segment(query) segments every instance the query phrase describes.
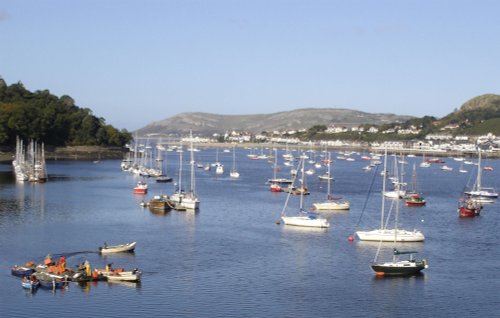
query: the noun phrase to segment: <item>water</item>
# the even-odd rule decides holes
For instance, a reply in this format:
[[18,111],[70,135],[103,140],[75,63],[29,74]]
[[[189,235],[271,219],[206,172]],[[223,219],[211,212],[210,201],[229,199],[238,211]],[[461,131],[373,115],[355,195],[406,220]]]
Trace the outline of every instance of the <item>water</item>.
[[[499,241],[499,203],[486,207],[479,218],[459,219],[456,210],[459,193],[468,182],[472,184],[476,176],[458,173],[459,163],[447,158],[446,165],[454,167],[454,172],[442,172],[437,165],[427,169],[417,168],[419,187],[429,203],[423,208],[400,208],[401,227],[422,230],[426,237],[425,243],[406,243],[405,247],[420,251],[419,256],[428,259],[430,266],[422,275],[406,278],[377,278],[370,267],[377,249],[377,244],[362,242],[348,242],[347,237],[358,229],[371,229],[379,227],[381,178],[376,175],[371,195],[367,196],[374,173],[360,169],[368,163],[358,158],[356,162],[337,161],[331,166],[334,174],[333,193],[351,201],[350,212],[322,213],[331,221],[330,229],[306,229],[275,224],[286,198],[285,193],[271,193],[265,183],[272,175],[272,164],[265,161],[247,160],[247,150],[238,149],[237,165],[242,178],[232,181],[228,175],[232,162],[232,154],[219,152],[219,159],[225,166],[225,175],[217,178],[214,171],[196,170],[196,187],[202,201],[200,212],[170,212],[158,215],[140,207],[142,197],[131,193],[137,178],[119,170],[119,161],[83,162],[56,161],[48,163],[49,182],[42,184],[18,184],[12,178],[10,163],[0,166],[0,317],[25,317],[46,312],[59,316],[86,317],[177,317],[393,317],[407,315],[480,317],[497,315],[500,259],[497,245]],[[48,253],[55,257],[64,254],[70,267],[89,259],[92,267],[103,267],[108,263],[127,268],[139,268],[144,272],[142,282],[124,284],[100,282],[82,285],[71,284],[68,290],[27,292],[21,288],[19,279],[10,275],[10,266],[28,261],[41,262]],[[96,249],[106,241],[109,245],[137,241],[136,253],[100,256]],[[326,183],[317,179],[317,172],[306,179],[312,194],[305,198],[306,207],[326,196]],[[499,160],[483,160],[483,164],[493,166],[496,171],[483,173],[483,185],[500,188]],[[173,192],[173,184],[150,183],[149,195]],[[215,161],[215,150],[206,149],[196,154],[196,159],[203,163]],[[168,153],[169,174],[176,177],[178,167],[177,153]],[[405,179],[411,182],[411,164],[422,159],[409,157]],[[298,209],[298,197],[292,197],[289,204],[291,214]],[[388,258],[393,245],[384,244],[381,256]],[[280,175],[288,177],[289,168],[281,167]],[[189,176],[186,162],[184,176]],[[476,166],[466,166],[471,172]]]

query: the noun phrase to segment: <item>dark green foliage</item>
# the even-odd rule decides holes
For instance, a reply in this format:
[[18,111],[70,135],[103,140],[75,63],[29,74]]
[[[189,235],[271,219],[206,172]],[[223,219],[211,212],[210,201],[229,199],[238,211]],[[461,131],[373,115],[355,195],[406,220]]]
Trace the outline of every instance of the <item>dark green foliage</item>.
[[0,84],[0,145],[15,145],[16,135],[25,140],[33,139],[48,145],[61,146],[93,145],[104,146],[122,146],[133,138],[131,134],[125,130],[120,131],[110,125],[106,124],[104,119],[95,117],[89,108],[80,108],[74,105],[74,100],[69,96],[65,95],[59,98],[53,95],[47,90],[32,92],[25,89],[21,82],[9,86]]

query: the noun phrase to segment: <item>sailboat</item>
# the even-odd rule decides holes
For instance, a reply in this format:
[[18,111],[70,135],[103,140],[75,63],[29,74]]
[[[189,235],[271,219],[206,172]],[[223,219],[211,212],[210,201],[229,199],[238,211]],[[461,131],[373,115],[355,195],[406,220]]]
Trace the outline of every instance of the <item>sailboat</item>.
[[214,165],[215,165],[216,169],[215,173],[218,174],[222,174],[224,173],[224,169],[223,165],[219,162],[218,157],[218,148],[216,148],[216,161]]
[[190,188],[189,192],[185,193],[180,203],[180,206],[188,210],[199,210],[200,201],[196,193],[195,188],[195,163],[193,151],[194,151],[193,142],[192,132],[190,132],[190,144],[191,142],[190,149]]
[[[394,247],[393,252],[393,257],[392,261],[385,262],[381,263],[374,262],[371,267],[375,272],[377,276],[383,276],[387,275],[394,276],[399,276],[412,275],[417,274],[424,269],[427,269],[429,266],[426,259],[418,260],[414,259],[413,255],[417,253],[416,251],[400,251]],[[409,255],[409,260],[400,260],[399,255]]]
[[409,193],[408,191],[405,201],[406,206],[422,206],[426,204],[426,202],[425,198],[421,196],[421,194],[417,192],[416,170],[415,162],[413,166],[412,183],[412,189]]
[[157,159],[156,157],[157,168],[159,173],[155,180],[156,180],[157,183],[164,183],[171,182],[173,179],[164,173],[164,169],[163,168],[164,164],[162,154],[163,149],[162,151],[158,144],[156,148],[157,150]]
[[481,157],[481,149],[478,149],[478,165],[477,176],[476,181],[472,190],[468,191],[466,191],[463,193],[471,197],[489,198],[493,199],[498,198],[499,194],[495,189],[490,187],[491,188],[482,187],[482,183],[481,185],[482,180]]
[[394,161],[393,178],[392,176],[393,182],[396,187],[393,191],[384,191],[383,195],[389,198],[397,199],[404,198],[406,195],[406,190],[400,188],[405,185],[405,184],[402,179],[403,179],[403,165],[401,168],[401,173],[398,172],[397,165],[397,157],[398,156],[394,155]]
[[181,207],[181,203],[185,193],[182,187],[182,171],[183,157],[182,144],[180,148],[181,151],[178,151],[179,155],[179,169],[178,184],[175,184],[176,188],[174,192],[170,197],[171,201],[175,204],[175,209],[180,209]]
[[[305,211],[303,207],[304,203],[304,193],[301,191],[300,198],[299,215],[293,216],[286,216],[285,211],[288,202],[292,192],[289,192],[286,199],[284,207],[281,214],[281,219],[285,225],[299,226],[304,227],[309,227],[328,228],[330,225],[328,221],[324,218],[318,216],[314,214],[310,214]],[[304,163],[305,159],[301,157],[299,164],[301,172],[301,188],[304,188],[304,180],[305,176],[304,169]]]
[[[327,189],[327,196],[326,201],[313,203],[313,206],[318,210],[348,210],[350,207],[350,202],[345,200],[341,200],[332,198],[331,193],[331,180],[332,179],[328,178]],[[331,155],[332,154],[328,153],[327,174],[330,175],[330,161]]]
[[278,168],[277,163],[277,149],[275,149],[273,171],[273,178],[268,180],[268,182],[270,185],[270,191],[273,192],[279,192],[283,191],[283,186],[286,186],[290,188],[291,184],[292,184],[292,180],[284,178],[277,178],[277,172]]
[[[392,261],[382,262],[377,262],[377,260],[383,240],[381,238],[374,261],[371,266],[371,267],[375,272],[377,276],[382,276],[386,275],[397,276],[412,275],[417,274],[424,269],[428,268],[427,260],[416,260],[413,256],[417,251],[399,251],[394,245],[393,250],[393,254]],[[398,222],[399,210],[399,200],[396,200],[396,209],[394,221],[393,242],[395,246],[399,240]],[[400,255],[409,255],[409,259],[401,260]],[[388,215],[389,220],[390,215]]]
[[425,168],[427,168],[431,166],[431,163],[425,160],[425,152],[423,153],[422,162],[420,163],[420,167]]
[[[384,176],[383,180],[383,184],[381,206],[381,221],[380,228],[378,229],[367,231],[356,231],[356,234],[360,240],[365,241],[376,241],[391,242],[395,240],[398,242],[419,242],[425,240],[423,233],[417,230],[412,231],[399,229],[388,229],[385,225],[385,220],[384,216],[385,212],[385,198],[383,194],[385,191],[386,183],[386,179]],[[385,150],[384,167],[384,171],[386,171],[387,161],[387,149]],[[399,191],[399,183],[396,183],[396,191]],[[399,204],[399,200],[392,200],[398,204]]]
[[230,177],[233,178],[238,178],[240,177],[240,173],[237,171],[236,166],[235,151],[235,147],[233,147],[233,163],[232,168],[230,172]]

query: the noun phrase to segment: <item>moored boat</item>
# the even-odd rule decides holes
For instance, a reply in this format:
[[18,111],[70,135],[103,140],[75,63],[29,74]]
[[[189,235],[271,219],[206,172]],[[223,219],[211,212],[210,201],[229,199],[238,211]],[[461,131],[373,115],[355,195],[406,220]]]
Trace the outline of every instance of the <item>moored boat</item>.
[[144,181],[139,181],[134,188],[133,191],[136,194],[147,194],[148,188],[148,187],[147,183],[143,182]]
[[[417,260],[413,258],[413,254],[418,253],[414,251],[406,251],[402,252],[394,248],[393,251],[393,261],[390,261],[382,263],[374,263],[370,266],[375,272],[377,276],[383,276],[387,275],[394,276],[398,276],[413,275],[417,274],[424,269],[428,268],[428,264],[425,259]],[[398,257],[400,255],[406,255],[410,255],[409,260],[399,260]]]
[[466,200],[461,200],[459,203],[458,212],[460,217],[474,217],[479,215],[482,208],[482,205],[475,201],[470,199],[464,199]]
[[17,276],[23,277],[24,276],[28,276],[34,273],[35,271],[35,269],[33,267],[21,266],[16,265],[11,268],[11,274]]
[[420,194],[416,193],[411,193],[405,200],[406,207],[407,206],[422,206],[426,204],[426,201]]
[[21,286],[26,289],[32,290],[32,291],[37,289],[40,285],[40,283],[38,279],[35,278],[37,277],[31,276],[27,276],[23,278],[21,282]]
[[167,195],[159,194],[161,195],[156,195],[151,198],[147,205],[149,208],[155,210],[160,211],[167,211],[171,210],[174,206],[174,204]]

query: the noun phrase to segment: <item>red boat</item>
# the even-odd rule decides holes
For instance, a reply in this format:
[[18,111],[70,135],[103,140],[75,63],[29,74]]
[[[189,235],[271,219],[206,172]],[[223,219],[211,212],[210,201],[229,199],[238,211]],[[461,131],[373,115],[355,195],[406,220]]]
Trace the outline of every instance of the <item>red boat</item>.
[[494,170],[493,167],[490,166],[486,166],[482,169],[485,171],[493,171]]
[[139,181],[133,191],[134,191],[135,194],[147,194],[148,188],[148,186],[145,182]]
[[270,191],[273,192],[281,192],[282,190],[282,189],[279,183],[272,183],[270,186]]
[[479,215],[482,208],[482,206],[473,200],[468,199],[464,201],[461,201],[459,206],[458,208],[458,212],[460,217],[474,217]]
[[413,193],[408,196],[405,201],[406,206],[423,206],[426,204],[426,200],[421,196],[417,193]]

